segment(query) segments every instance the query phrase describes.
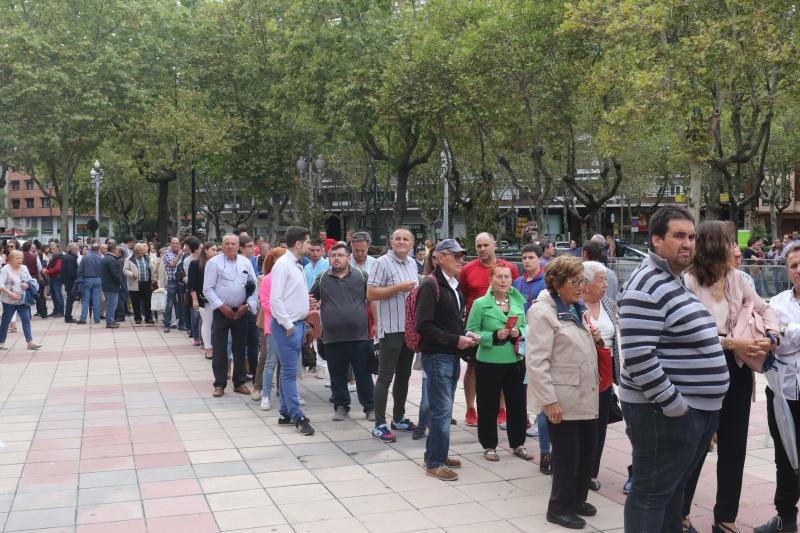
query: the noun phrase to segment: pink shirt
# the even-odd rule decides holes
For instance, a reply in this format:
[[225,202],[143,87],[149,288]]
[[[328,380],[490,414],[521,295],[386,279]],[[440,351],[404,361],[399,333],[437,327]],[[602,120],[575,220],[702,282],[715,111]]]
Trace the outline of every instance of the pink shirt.
[[270,304],[271,285],[272,279],[272,273],[270,272],[261,281],[259,292],[259,299],[261,307],[264,313],[264,320],[265,322],[263,328],[266,336],[272,333],[270,325],[272,317],[271,313]]

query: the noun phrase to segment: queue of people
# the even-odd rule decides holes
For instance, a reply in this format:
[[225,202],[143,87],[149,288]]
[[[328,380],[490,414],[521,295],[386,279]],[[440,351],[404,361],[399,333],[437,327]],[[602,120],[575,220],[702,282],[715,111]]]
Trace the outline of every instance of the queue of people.
[[[50,243],[46,254],[30,243],[8,242],[0,269],[0,350],[13,323],[20,318],[29,350],[41,347],[32,339],[31,306],[37,313],[73,321],[72,308],[77,295],[82,299],[78,324],[105,319],[107,328],[117,329],[128,313],[136,324],[156,324],[152,293],[159,288],[167,295],[162,311],[163,333],[181,329],[211,360],[214,398],[223,396],[230,380],[234,392],[260,402],[261,410],[278,412],[278,424],[293,426],[302,436],[316,433],[304,409],[298,379],[305,368],[327,362],[332,421],[343,421],[353,416],[351,392],[355,392],[363,419],[372,422],[371,437],[386,443],[396,442],[400,434],[426,438],[424,473],[444,481],[456,481],[462,462],[449,448],[452,411],[464,367],[465,425],[477,428],[477,447],[486,461],[538,462],[540,473],[553,476],[546,520],[572,530],[586,527],[586,518],[599,512],[587,499],[591,491],[601,490],[600,467],[611,412],[621,410],[633,453],[625,503],[625,532],[697,532],[690,516],[697,483],[712,442],[717,444],[714,532],[736,532],[756,371],[761,372],[772,355],[786,365],[782,392],[797,427],[800,427],[800,245],[791,241],[774,243],[774,259],[785,262],[785,274],[774,276],[790,287],[767,302],[762,299],[763,288],[739,268],[742,256],[759,249],[757,241],[743,254],[735,242],[735,228],[729,222],[705,221],[697,225],[685,208],[662,207],[650,219],[650,253],[622,286],[606,262],[614,255],[611,244],[599,235],[557,257],[551,242],[527,245],[522,248],[522,271],[496,255],[496,241],[488,231],[475,236],[477,258],[467,263],[465,249],[454,239],[415,245],[413,233],[400,227],[391,234],[387,253],[372,258],[368,232],[351,232],[346,242],[312,236],[308,228],[290,226],[275,249],[246,235],[226,234],[220,244],[173,238],[163,250],[127,238],[123,244],[92,242],[86,250],[71,242],[63,253],[59,242]],[[755,530],[758,533],[796,532],[800,493],[777,416],[770,400],[767,410],[777,472],[776,516]],[[418,424],[411,419],[407,403],[412,368],[424,372]],[[528,437],[538,439],[538,459],[529,451]],[[509,452],[502,451],[498,430],[506,431]],[[43,286],[51,293],[53,313],[48,315]]]

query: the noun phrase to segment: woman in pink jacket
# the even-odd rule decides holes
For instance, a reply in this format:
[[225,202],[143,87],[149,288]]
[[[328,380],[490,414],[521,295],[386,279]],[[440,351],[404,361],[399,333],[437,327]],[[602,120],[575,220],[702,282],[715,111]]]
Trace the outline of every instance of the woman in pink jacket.
[[264,323],[261,325],[266,337],[266,359],[264,364],[262,394],[260,406],[262,410],[271,410],[272,383],[278,361],[278,356],[277,349],[271,339],[271,333],[270,324],[272,316],[270,306],[270,302],[271,284],[272,280],[271,271],[276,261],[286,252],[286,248],[278,247],[272,249],[264,261],[262,272],[264,276],[261,282],[259,292],[259,300],[261,308],[263,311]]
[[[755,339],[741,333],[736,326],[740,321],[751,319],[751,314],[755,313],[762,317],[766,332],[777,338],[779,326],[776,312],[761,298],[736,267],[734,257],[735,235],[730,224],[722,221],[704,221],[698,225],[696,233],[696,248],[692,262],[684,278],[687,286],[715,319],[721,345],[725,354],[730,380],[728,390],[719,413],[719,425],[717,431],[717,487],[712,533],[739,533],[736,525],[745,463],[750,410],[754,384],[753,371],[742,361],[752,357],[761,357],[773,348],[771,340],[766,337]],[[685,486],[682,514],[684,518],[684,532],[696,531],[688,517],[703,462],[703,458]]]

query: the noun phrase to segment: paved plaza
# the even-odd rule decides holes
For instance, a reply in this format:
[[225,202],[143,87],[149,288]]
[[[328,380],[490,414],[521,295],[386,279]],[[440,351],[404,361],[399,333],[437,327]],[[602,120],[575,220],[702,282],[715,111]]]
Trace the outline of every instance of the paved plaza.
[[[21,332],[9,335],[8,350],[0,353],[0,497],[0,530],[55,532],[243,532],[476,531],[483,533],[567,531],[544,520],[551,479],[539,473],[537,439],[527,441],[538,462],[526,463],[502,449],[498,464],[483,459],[475,428],[465,428],[463,390],[457,390],[455,415],[459,423],[452,428],[451,451],[464,462],[457,482],[448,483],[426,476],[421,466],[425,440],[412,441],[410,433],[400,433],[396,444],[385,444],[370,437],[369,428],[353,392],[353,420],[333,423],[325,380],[304,376],[300,390],[307,403],[305,412],[318,432],[312,437],[301,436],[291,427],[277,426],[277,410],[264,412],[249,398],[227,391],[223,398],[213,399],[210,362],[178,330],[164,335],[159,327],[124,324],[118,330],[66,324],[62,320],[33,318],[34,337],[44,345],[39,352],[27,352]],[[745,531],[771,517],[774,477],[771,442],[766,440],[766,411],[761,383],[751,422],[749,449],[739,522]],[[584,531],[622,531],[623,490],[630,449],[621,423],[610,426],[600,477],[603,487],[588,500],[600,509]],[[710,509],[713,504],[715,453],[709,454],[692,517],[700,532],[710,531]],[[421,375],[412,373],[409,414],[416,421]],[[508,444],[501,431],[501,447]]]

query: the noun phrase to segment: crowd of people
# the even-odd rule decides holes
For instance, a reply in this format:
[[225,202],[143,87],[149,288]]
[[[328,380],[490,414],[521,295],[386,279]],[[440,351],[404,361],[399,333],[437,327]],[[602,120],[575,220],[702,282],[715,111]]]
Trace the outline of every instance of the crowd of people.
[[[788,236],[774,244],[769,257],[786,265],[777,283],[790,286],[767,303],[759,296],[757,277],[739,268],[743,255],[762,249],[756,239],[741,253],[731,224],[714,220],[696,224],[683,208],[664,207],[650,218],[650,252],[622,287],[610,265],[615,243],[598,235],[558,256],[548,240],[521,248],[521,268],[497,256],[495,239],[488,231],[475,236],[476,259],[466,262],[466,249],[455,239],[418,243],[408,228],[395,229],[384,253],[371,257],[369,232],[349,232],[341,242],[293,225],[276,246],[241,232],[225,235],[220,242],[172,238],[164,248],[142,241],[70,243],[62,253],[60,243],[7,242],[0,274],[0,349],[19,318],[29,350],[39,348],[32,335],[31,312],[80,324],[103,321],[113,330],[131,314],[135,324],[156,324],[159,311],[164,334],[183,330],[211,361],[214,397],[224,396],[229,380],[235,393],[248,395],[266,411],[278,408],[278,424],[293,426],[303,436],[316,432],[304,411],[297,380],[307,370],[330,380],[332,421],[349,419],[353,392],[375,439],[392,444],[404,432],[414,439],[425,438],[425,474],[446,481],[457,480],[461,459],[451,455],[450,436],[457,385],[463,375],[466,426],[477,426],[477,443],[486,461],[516,460],[538,462],[539,470],[553,479],[546,520],[566,528],[581,529],[599,511],[587,501],[589,491],[601,489],[599,474],[608,423],[623,420],[632,449],[625,509],[625,532],[692,532],[691,507],[701,470],[713,441],[718,448],[713,532],[734,532],[742,486],[754,377],[772,354],[786,364],[782,391],[796,420],[800,414],[800,244]],[[777,426],[775,408],[768,402],[769,429],[775,442],[777,515],[754,531],[761,533],[797,532],[798,481]],[[406,410],[411,370],[422,370],[422,395],[417,416]],[[508,456],[500,448],[499,429],[507,434]],[[528,448],[529,437],[538,440],[538,460]],[[151,307],[157,292],[165,296],[163,306]],[[80,318],[72,316],[75,300],[81,299]],[[47,315],[47,293],[54,309]]]

